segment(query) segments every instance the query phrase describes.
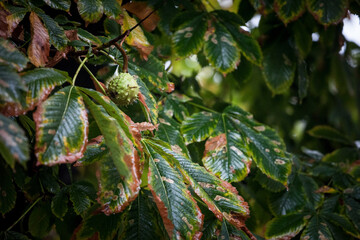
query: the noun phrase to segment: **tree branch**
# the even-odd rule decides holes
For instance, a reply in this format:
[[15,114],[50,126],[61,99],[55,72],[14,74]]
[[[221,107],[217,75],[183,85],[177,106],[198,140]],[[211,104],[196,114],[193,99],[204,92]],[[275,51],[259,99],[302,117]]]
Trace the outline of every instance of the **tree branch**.
[[[100,46],[94,47],[92,47],[92,52],[96,53],[97,52],[116,44],[120,39],[123,43],[124,40],[130,33],[132,31],[142,23],[153,14],[156,10],[155,8],[153,11],[152,11],[145,17],[141,20],[134,26],[130,29],[127,30],[123,33],[117,37],[105,43]],[[68,54],[72,56],[78,56],[85,55],[87,54],[89,49],[85,49],[87,50],[83,50],[74,52],[69,52]]]

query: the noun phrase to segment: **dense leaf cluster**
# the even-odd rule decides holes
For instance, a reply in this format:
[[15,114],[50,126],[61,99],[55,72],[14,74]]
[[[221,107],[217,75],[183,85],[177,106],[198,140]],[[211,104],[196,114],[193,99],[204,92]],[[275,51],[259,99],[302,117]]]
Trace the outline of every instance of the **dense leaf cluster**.
[[[354,13],[360,13],[360,3],[356,0],[300,0],[234,0],[229,7],[216,0],[183,1],[59,0],[8,0],[0,3],[0,185],[1,239],[37,239],[57,237],[61,239],[201,239],[347,239],[360,237],[360,184],[359,152],[360,120],[360,83],[354,79],[359,73],[359,46],[347,41],[344,53],[338,53],[344,41],[341,22],[349,9]],[[119,106],[113,94],[128,95],[127,88],[137,85],[115,86],[122,91],[117,93],[108,91],[108,80],[129,71],[139,87],[132,94],[131,105]],[[247,22],[260,13],[261,19],[258,27],[253,28]],[[321,37],[319,41],[311,39],[314,32]],[[305,127],[310,129],[304,138]]]

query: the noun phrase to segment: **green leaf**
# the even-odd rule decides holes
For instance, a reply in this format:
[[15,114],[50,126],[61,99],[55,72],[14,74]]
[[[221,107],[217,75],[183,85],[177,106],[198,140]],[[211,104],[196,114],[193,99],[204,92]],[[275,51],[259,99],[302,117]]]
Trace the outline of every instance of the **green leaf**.
[[226,22],[222,22],[222,23],[231,34],[237,45],[244,57],[252,63],[257,65],[260,66],[262,65],[263,57],[261,49],[259,43],[247,32],[242,29],[238,26],[230,23],[227,20]]
[[[101,105],[107,112],[112,118],[114,118],[125,133],[128,138],[132,141],[135,146],[137,146],[133,136],[130,129],[130,124],[128,120],[127,121],[127,116],[118,108],[116,104],[111,101],[110,98],[97,91],[91,89],[83,88],[79,88],[81,91],[85,93]],[[104,128],[107,125],[103,125]]]
[[300,101],[301,102],[307,95],[308,88],[309,84],[309,78],[307,72],[306,65],[305,61],[301,61],[298,65],[297,73],[298,85],[298,94]]
[[55,94],[39,105],[34,115],[34,119],[36,124],[36,139],[35,152],[38,160],[38,164],[50,165],[73,162],[81,158],[83,155],[87,141],[87,132],[88,124],[87,115],[82,97],[74,86],[68,86],[55,93]]
[[275,0],[274,2],[275,6],[274,8],[277,13],[279,17],[284,23],[285,25],[292,21],[293,21],[300,17],[300,15],[304,13],[306,9],[305,6],[305,0],[290,1],[286,0]]
[[316,126],[308,131],[309,134],[314,137],[339,142],[346,144],[351,144],[351,143],[348,138],[337,130],[329,126],[323,125],[318,125],[320,126]]
[[103,14],[103,6],[102,1],[98,0],[78,0],[77,5],[77,6],[79,13],[83,20],[85,20],[86,23],[94,23],[98,22],[101,18]]
[[83,41],[88,43],[89,44],[93,44],[99,46],[103,43],[101,41],[100,39],[89,32],[83,29],[79,28],[78,30],[77,28],[77,33],[79,38]]
[[160,92],[169,92],[173,91],[174,87],[173,83],[168,80],[167,73],[165,70],[164,65],[159,59],[152,55],[148,55],[148,60],[142,60],[138,54],[129,55],[129,73],[132,75],[137,75],[146,83],[150,90],[154,89],[160,90]]
[[319,215],[316,215],[311,218],[301,236],[301,239],[316,240],[321,239],[325,239],[332,240],[333,238],[327,224]]
[[256,176],[255,178],[260,185],[267,190],[273,192],[279,192],[284,190],[285,189],[284,185],[279,182],[272,179],[268,177],[260,171],[256,171]]
[[114,239],[116,233],[121,224],[121,217],[123,217],[119,214],[115,214],[107,216],[103,214],[98,214],[90,217],[91,218],[86,219],[84,225],[79,234],[81,239],[88,239],[92,237],[97,231],[99,234],[99,239],[110,240]]
[[220,220],[225,219],[238,228],[244,225],[244,219],[248,218],[249,212],[248,205],[238,193],[236,189],[229,183],[219,179],[210,173],[203,167],[193,162],[188,158],[171,150],[164,142],[157,140],[145,140],[142,141],[149,145],[164,158],[168,161],[177,166],[177,168],[187,180],[195,192],[215,215]]
[[293,82],[296,68],[294,52],[292,48],[286,40],[277,40],[275,43],[265,49],[264,54],[264,71],[263,71],[265,79],[267,85],[274,94],[279,94],[287,91]]
[[202,233],[203,231],[202,239],[214,240],[217,239],[216,236],[216,230],[217,232],[221,225],[221,223],[218,219],[213,217],[208,219],[205,217],[203,229]]
[[164,141],[171,145],[172,150],[180,154],[184,154],[186,157],[190,157],[190,154],[179,131],[169,122],[168,122],[164,119],[162,119],[161,122],[158,127],[158,131],[156,133],[156,137],[160,138],[159,139]]
[[31,111],[40,103],[47,99],[47,98],[55,87],[61,85],[70,79],[67,73],[56,69],[50,68],[37,68],[30,71],[25,72],[22,76],[22,78],[25,82],[28,88],[26,99],[27,107],[24,109],[19,109],[19,114],[23,114],[27,111]]
[[71,1],[69,0],[43,0],[46,4],[55,9],[67,11],[71,10],[70,9]]
[[39,179],[43,188],[49,192],[53,194],[55,194],[60,191],[60,187],[58,181],[59,180],[55,177],[51,168],[42,168],[39,172]]
[[[141,174],[139,169],[140,165],[139,161],[135,156],[130,156],[137,153],[135,151],[125,159],[121,158],[120,159],[114,158],[108,153],[101,162],[100,171],[100,176],[98,177],[99,185],[98,197],[98,201],[102,206],[102,211],[108,215],[114,213],[118,213],[124,210],[132,201],[136,199],[140,189],[140,180]],[[119,161],[126,161],[127,166],[123,171],[128,171],[131,173],[129,175],[125,176],[119,173],[117,166]],[[130,149],[124,149],[128,155]]]
[[296,47],[299,51],[301,58],[304,59],[306,58],[310,51],[312,46],[312,33],[310,29],[308,29],[306,25],[301,21],[295,21],[293,24],[293,32],[292,32],[295,39]]
[[104,13],[108,16],[116,19],[120,18],[120,15],[122,12],[121,6],[122,0],[102,0],[103,10],[104,8]]
[[340,227],[346,232],[357,238],[359,238],[360,234],[359,233],[349,220],[344,216],[337,213],[331,212],[333,213],[325,213],[321,216],[325,216],[323,217],[330,222],[331,222]]
[[201,229],[203,222],[203,216],[200,210],[183,181],[182,177],[167,160],[162,157],[162,155],[155,151],[150,144],[146,142],[145,145],[149,155],[149,162],[148,185],[153,195],[156,204],[160,212],[165,227],[169,237],[180,235],[179,237],[197,238],[197,237],[201,236]]
[[131,206],[126,216],[125,222],[126,220],[127,225],[123,232],[119,233],[120,237],[119,239],[123,240],[142,239],[151,240],[166,239],[159,225],[160,217],[159,213],[155,212],[156,207],[155,203],[151,200],[148,193],[140,190],[140,193],[136,200],[132,202]]
[[189,56],[190,54],[194,54],[198,52],[201,48],[204,42],[204,36],[207,29],[207,23],[206,14],[202,13],[197,13],[195,17],[193,17],[186,19],[182,19],[182,23],[177,29],[173,36],[173,40],[174,48],[178,56],[183,57]]
[[346,164],[350,164],[359,159],[359,152],[354,148],[340,148],[330,153],[325,155],[322,160],[322,161],[332,163],[342,164],[342,163]]
[[302,185],[298,177],[295,177],[294,181],[289,185],[289,190],[285,190],[279,193],[272,194],[269,198],[269,206],[271,211],[275,216],[279,216],[284,215],[295,212],[299,210],[303,207],[304,207],[306,202],[305,197],[304,191],[302,187]]
[[8,231],[4,232],[0,232],[0,239],[13,240],[30,240],[27,236],[17,232],[11,231]]
[[103,136],[100,142],[99,142],[95,140],[88,143],[87,146],[85,153],[84,151],[84,156],[76,162],[75,166],[85,166],[90,165],[96,162],[100,161],[105,158],[109,151],[106,145],[103,140]]
[[284,216],[280,216],[273,219],[268,223],[267,224],[266,228],[265,237],[268,239],[280,239],[293,238],[304,228],[307,223],[307,219],[310,217],[303,213],[292,213],[294,214],[289,214]]
[[119,173],[125,177],[127,177],[130,173],[125,161],[128,157],[132,155],[131,146],[129,141],[124,131],[116,119],[108,114],[101,106],[95,104],[85,95],[83,95],[85,101],[101,132],[105,139],[105,143],[108,147],[110,154]]
[[347,216],[353,223],[359,232],[360,230],[360,202],[350,197],[345,197],[345,212]]
[[20,103],[21,105],[25,105],[25,94],[27,90],[27,88],[22,80],[19,76],[14,69],[9,66],[2,63],[0,63],[0,105],[1,111],[2,113],[6,113],[8,108],[3,106],[7,103]]
[[226,239],[224,240],[237,239],[246,240],[250,240],[249,236],[244,232],[242,230],[238,229],[231,225],[225,220],[222,223],[222,225],[219,237],[218,238],[219,240],[222,239],[220,240]]
[[223,73],[226,73],[231,71],[236,67],[240,60],[240,55],[238,50],[234,39],[232,36],[223,25],[213,20],[210,28],[205,35],[204,52],[205,55],[211,64],[218,70]]
[[103,23],[104,29],[105,34],[112,39],[118,37],[120,34],[121,36],[121,25],[113,19],[107,18],[106,18]]
[[306,0],[309,11],[314,15],[314,18],[318,20],[321,24],[326,25],[327,25],[340,22],[345,16],[346,14],[346,10],[348,6],[348,1],[346,0],[334,0],[330,1],[324,0]]
[[16,201],[17,195],[16,190],[11,177],[12,175],[9,169],[5,166],[1,165],[0,168],[0,176],[1,174],[0,183],[0,213],[4,214],[8,212],[14,208]]
[[211,138],[206,142],[204,156],[202,160],[204,165],[207,170],[211,172],[215,175],[224,180],[230,182],[238,182],[243,180],[247,176],[250,171],[252,160],[249,156],[247,147],[243,138],[234,125],[234,122],[223,114],[222,120],[224,133],[221,134],[213,138]]
[[45,26],[48,31],[50,39],[51,44],[56,48],[59,50],[61,50],[66,47],[68,40],[66,36],[63,28],[59,26],[57,22],[47,15],[42,11],[35,11],[39,17],[43,20]]
[[51,219],[51,212],[50,208],[49,203],[45,202],[47,203],[38,203],[38,204],[31,212],[28,223],[29,232],[30,232],[32,236],[39,238],[44,238],[46,234],[48,234],[51,229],[53,222]]
[[25,68],[29,60],[19,51],[18,52],[17,48],[5,39],[1,38],[0,41],[0,57],[1,61],[14,67],[19,71]]
[[234,127],[238,130],[245,140],[248,148],[248,152],[255,162],[260,170],[269,177],[281,183],[286,186],[287,184],[287,179],[291,171],[291,161],[285,151],[285,147],[283,142],[274,130],[253,120],[252,115],[237,107],[229,107],[224,111],[230,116],[228,116],[231,120]]
[[52,213],[57,217],[62,220],[68,210],[68,195],[67,197],[68,192],[68,188],[64,187],[58,192],[56,194],[52,199],[51,206]]
[[148,120],[149,118],[153,124],[157,124],[158,122],[158,106],[156,100],[147,87],[144,83],[143,81],[138,78],[137,77],[137,82],[139,86],[140,92],[141,93],[138,97],[148,116]]
[[227,22],[236,25],[245,25],[246,23],[241,17],[240,15],[226,10],[214,10],[216,11],[212,11],[211,14],[216,16],[221,22]]
[[73,204],[74,210],[77,215],[80,215],[90,207],[91,203],[95,198],[95,190],[91,184],[86,182],[77,182],[73,184],[72,184],[69,190],[70,199]]
[[187,118],[182,122],[181,131],[187,144],[189,143],[202,141],[208,138],[212,133],[216,127],[216,126],[218,122],[221,117],[221,115],[217,113],[204,112],[200,112],[194,114]]
[[304,192],[306,197],[308,201],[307,201],[309,205],[316,209],[322,204],[324,198],[323,194],[317,193],[316,192],[319,188],[319,187],[314,178],[304,175],[300,174],[298,176],[303,186]]
[[182,122],[188,115],[189,117],[189,112],[179,97],[173,94],[169,95],[168,95],[165,101],[164,109],[163,110],[168,117],[173,117],[180,122]]
[[261,14],[265,14],[265,15],[272,11],[273,1],[274,0],[249,0],[255,9],[261,13]]
[[64,83],[65,81],[70,79],[67,73],[56,69],[48,68],[36,68],[36,69],[23,73],[22,80],[27,84],[28,90],[26,96],[26,107],[23,107],[19,104],[15,104],[13,103],[9,105],[9,108],[6,108],[7,114],[12,116],[16,116],[24,114],[29,111],[33,110],[36,106],[42,102],[47,99],[47,98],[55,87]]
[[253,70],[253,64],[249,61],[243,56],[241,59],[240,63],[235,70],[231,73],[236,82],[240,84],[240,85],[248,81],[252,74]]
[[5,161],[9,164],[11,168],[15,168],[15,161],[17,161],[24,166],[29,159],[29,151],[28,140],[23,129],[20,128],[17,123],[4,116],[0,113],[0,149],[1,154]]

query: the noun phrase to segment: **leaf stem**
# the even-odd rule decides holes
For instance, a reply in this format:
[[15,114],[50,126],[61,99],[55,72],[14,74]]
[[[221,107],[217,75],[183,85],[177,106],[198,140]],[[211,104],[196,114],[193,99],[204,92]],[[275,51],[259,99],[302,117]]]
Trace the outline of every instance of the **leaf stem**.
[[105,55],[105,56],[116,64],[120,66],[122,65],[120,62],[115,59],[105,51],[104,50],[100,50],[101,53]]
[[67,166],[68,171],[71,183],[73,183],[73,179],[72,168],[71,164],[66,164]]
[[84,64],[83,66],[84,68],[88,73],[93,80],[94,78],[94,80],[96,83],[100,88],[104,95],[106,95],[106,93],[103,87],[100,82],[94,75],[86,65]]
[[205,110],[209,112],[215,113],[219,113],[218,112],[214,110],[198,104],[191,102],[186,102],[189,104],[199,108]]
[[72,85],[75,86],[75,82],[78,75],[81,69],[84,65],[85,63],[88,59],[86,56],[83,61],[82,60],[74,76],[72,81]]
[[115,42],[114,44],[116,47],[121,53],[123,57],[123,70],[122,68],[123,73],[127,73],[128,71],[128,58],[125,51],[120,44],[119,44]]
[[14,222],[6,231],[10,231],[23,217],[24,219],[24,217],[37,203],[38,202],[44,197],[42,196],[35,200],[30,207]]

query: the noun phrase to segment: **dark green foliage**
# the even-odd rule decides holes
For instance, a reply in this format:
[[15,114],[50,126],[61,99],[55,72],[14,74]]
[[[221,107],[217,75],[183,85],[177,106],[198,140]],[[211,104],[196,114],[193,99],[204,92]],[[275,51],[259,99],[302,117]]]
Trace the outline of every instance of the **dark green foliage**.
[[[359,46],[343,37],[343,19],[348,12],[360,14],[360,0],[241,0],[227,1],[205,0],[173,0],[126,1],[116,0],[14,0],[0,2],[0,214],[0,239],[106,239],[275,239],[360,239],[360,233],[360,125]],[[115,88],[110,79],[131,75],[131,81],[117,82]]]

